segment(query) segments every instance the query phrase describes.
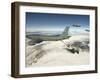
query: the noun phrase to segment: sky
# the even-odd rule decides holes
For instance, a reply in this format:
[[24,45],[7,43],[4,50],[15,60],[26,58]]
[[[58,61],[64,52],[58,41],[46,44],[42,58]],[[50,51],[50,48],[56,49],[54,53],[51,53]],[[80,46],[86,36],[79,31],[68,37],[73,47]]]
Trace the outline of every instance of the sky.
[[90,23],[89,19],[89,15],[83,15],[69,14],[60,14],[46,13],[40,13],[26,12],[26,30],[27,32],[42,31],[62,31],[66,26],[70,26],[74,24],[78,24],[82,26],[80,27],[89,27],[89,21]]

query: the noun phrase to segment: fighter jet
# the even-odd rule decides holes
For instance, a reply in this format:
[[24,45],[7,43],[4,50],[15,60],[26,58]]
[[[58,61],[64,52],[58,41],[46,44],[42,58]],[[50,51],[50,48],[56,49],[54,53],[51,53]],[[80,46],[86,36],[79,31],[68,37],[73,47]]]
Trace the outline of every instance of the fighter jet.
[[89,32],[91,31],[87,29],[85,31]]
[[71,26],[76,27],[82,27],[78,24],[74,24]]

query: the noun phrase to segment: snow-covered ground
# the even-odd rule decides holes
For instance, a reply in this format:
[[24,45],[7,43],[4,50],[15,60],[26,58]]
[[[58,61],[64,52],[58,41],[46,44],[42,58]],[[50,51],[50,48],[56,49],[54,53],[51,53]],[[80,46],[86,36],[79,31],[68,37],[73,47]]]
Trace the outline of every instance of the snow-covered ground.
[[[82,65],[89,64],[90,57],[89,50],[88,51],[84,49],[85,50],[83,50],[79,48],[79,54],[75,53],[77,52],[73,53],[71,52],[66,49],[67,46],[65,45],[69,45],[70,43],[71,47],[76,47],[75,45],[71,45],[75,42],[79,42],[83,43],[81,45],[85,44],[84,43],[84,42],[89,41],[89,35],[78,35],[76,36],[72,36],[71,38],[63,40],[64,41],[58,40],[60,41],[44,41],[38,44],[34,45],[30,45],[27,43],[31,40],[27,39],[26,40],[26,52],[25,59],[26,57],[25,61],[26,59],[25,63],[26,61],[26,67],[33,67],[37,66],[35,67],[39,66],[37,67],[46,66],[58,66],[73,65]],[[85,43],[88,45],[90,44]]]

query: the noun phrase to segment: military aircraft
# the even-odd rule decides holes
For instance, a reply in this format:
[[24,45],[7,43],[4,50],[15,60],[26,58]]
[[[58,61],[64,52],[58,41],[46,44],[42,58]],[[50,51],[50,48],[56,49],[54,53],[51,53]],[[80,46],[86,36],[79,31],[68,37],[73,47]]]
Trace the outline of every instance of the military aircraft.
[[85,31],[89,32],[91,31],[87,29]]
[[68,34],[69,28],[71,27],[67,26],[62,33],[63,34],[53,35],[40,35],[42,34],[36,35],[32,34],[28,35],[26,35],[26,38],[29,38],[31,41],[28,43],[31,45],[42,42],[43,41],[54,41],[66,39],[70,37]]
[[74,24],[71,26],[76,27],[82,27],[78,24]]

